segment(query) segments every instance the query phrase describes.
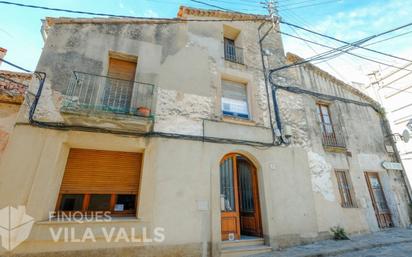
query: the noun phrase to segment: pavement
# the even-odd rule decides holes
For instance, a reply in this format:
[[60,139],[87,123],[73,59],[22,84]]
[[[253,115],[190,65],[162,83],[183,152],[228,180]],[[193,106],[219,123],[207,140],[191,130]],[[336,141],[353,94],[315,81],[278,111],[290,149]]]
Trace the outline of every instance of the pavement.
[[402,257],[412,257],[412,229],[407,229],[394,228],[364,235],[358,235],[350,236],[350,240],[341,240],[337,241],[333,240],[328,240],[320,241],[310,244],[292,247],[267,253],[257,255],[253,255],[253,257],[321,257],[326,256],[349,257]]

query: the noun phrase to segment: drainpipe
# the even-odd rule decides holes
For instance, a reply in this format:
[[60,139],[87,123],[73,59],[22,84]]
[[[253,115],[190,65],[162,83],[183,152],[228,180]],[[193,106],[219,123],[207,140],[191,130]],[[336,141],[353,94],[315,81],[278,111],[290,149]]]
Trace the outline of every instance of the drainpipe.
[[[265,38],[273,28],[273,25],[262,37],[260,31],[265,23],[264,21],[258,28],[259,39],[259,43],[261,56],[263,70],[265,81],[267,101],[269,110],[269,115],[271,128],[272,132],[273,142],[280,138],[280,142],[287,143],[281,135],[282,126],[281,125],[281,121],[278,103],[276,93],[277,88],[271,80],[272,79],[268,75],[267,69],[264,58],[264,54],[263,47],[262,43]],[[273,121],[270,103],[270,94],[271,94],[274,107],[274,112],[276,124],[276,129],[273,123]],[[272,89],[269,92],[269,86]]]
[[264,58],[264,55],[262,42],[266,36],[268,32],[272,29],[272,26],[266,34],[262,37],[260,31],[263,26],[266,22],[262,22],[258,28],[259,42],[261,58],[263,71],[265,84],[267,102],[269,113],[270,124],[271,128],[272,136],[272,142],[275,142],[276,138],[273,121],[270,103],[270,99],[269,94],[270,94],[269,89],[269,83],[267,74],[267,70]]

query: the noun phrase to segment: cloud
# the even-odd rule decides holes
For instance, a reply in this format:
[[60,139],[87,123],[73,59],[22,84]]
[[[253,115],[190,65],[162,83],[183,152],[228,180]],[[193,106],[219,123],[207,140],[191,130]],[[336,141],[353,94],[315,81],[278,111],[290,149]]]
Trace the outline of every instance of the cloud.
[[336,15],[329,15],[320,21],[316,23],[313,27],[314,30],[321,33],[325,33],[342,39],[351,41],[359,39],[359,36],[368,35],[377,30],[381,31],[385,28],[389,28],[400,21],[404,20],[408,20],[410,12],[412,12],[412,1],[396,0],[391,0],[383,2],[379,1],[374,1],[369,4],[353,9],[345,11],[341,11]]
[[[396,0],[381,1],[377,0],[353,7],[349,6],[332,15],[327,15],[326,17],[312,18],[310,29],[345,41],[352,42],[356,41],[371,35],[377,34],[407,23],[410,19],[410,13],[412,13],[412,1]],[[374,70],[383,69],[394,70],[383,65],[371,62],[346,54],[345,54],[327,62],[331,65],[324,63],[316,64],[321,68],[342,79],[347,82],[355,81],[369,83],[366,74]],[[380,51],[403,57],[410,56],[412,52],[412,47],[408,42],[412,42],[412,34],[396,38],[369,47]],[[317,54],[312,50],[303,42],[299,40],[283,36],[285,42],[284,46],[287,51],[293,52],[305,58],[313,56]],[[401,66],[406,63],[393,58],[390,58],[363,50],[358,49],[351,52],[365,57],[397,66]],[[297,30],[301,37],[333,47],[341,46],[342,44],[299,30]],[[412,27],[407,28],[367,42],[366,44],[399,34],[412,29]],[[325,48],[310,44],[316,52],[321,53],[330,50]],[[284,27],[283,30],[295,34],[288,27]],[[303,27],[309,27],[306,23]]]

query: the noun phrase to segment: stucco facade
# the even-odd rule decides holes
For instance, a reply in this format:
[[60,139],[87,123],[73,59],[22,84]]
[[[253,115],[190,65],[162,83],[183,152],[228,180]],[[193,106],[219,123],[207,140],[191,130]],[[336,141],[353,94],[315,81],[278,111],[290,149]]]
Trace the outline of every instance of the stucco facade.
[[[408,186],[400,170],[383,170],[380,162],[394,160],[384,147],[386,133],[383,119],[372,100],[313,66],[307,65],[281,71],[274,75],[273,82],[282,87],[291,86],[365,103],[361,105],[278,89],[277,95],[282,123],[291,136],[289,144],[278,145],[274,143],[270,116],[275,116],[271,91],[266,88],[263,61],[270,69],[295,62],[297,57],[284,55],[280,35],[272,31],[262,40],[262,50],[258,39],[273,25],[267,21],[250,21],[254,16],[213,11],[205,11],[181,7],[179,14],[180,19],[200,19],[196,21],[178,21],[115,19],[79,19],[47,18],[47,39],[36,70],[47,75],[34,118],[45,124],[34,126],[28,120],[29,112],[27,106],[21,109],[18,124],[15,128],[0,164],[0,207],[24,205],[28,214],[34,218],[35,223],[28,239],[14,250],[11,255],[54,256],[61,250],[68,256],[220,256],[222,247],[219,161],[228,153],[239,153],[251,161],[256,168],[263,235],[266,245],[274,249],[329,237],[331,227],[339,225],[350,233],[364,233],[379,230],[364,174],[365,171],[378,171],[395,227],[409,226]],[[80,223],[48,220],[50,210],[54,212],[70,148],[77,148],[144,153],[136,218],[115,218],[108,223],[95,221]],[[156,85],[151,108],[154,117],[147,118],[71,113],[64,111],[67,89],[74,71],[106,76],[108,68],[110,51],[138,57],[135,81]],[[222,79],[244,83],[247,88],[249,120],[222,116]],[[116,228],[147,227],[149,238],[157,226],[165,229],[165,242],[137,243],[133,242],[105,243],[101,228],[109,225]],[[346,145],[343,149],[326,149],[322,143],[322,135],[315,104],[320,101],[329,103],[332,119],[340,121]],[[50,228],[75,227],[79,237],[88,226],[96,236],[96,242],[75,243],[53,242]],[[334,169],[348,170],[353,185],[355,208],[342,208]],[[244,64],[230,62],[224,59],[224,35],[237,30],[236,44],[243,48]],[[33,78],[31,88],[34,93],[39,89],[39,82]],[[233,18],[245,21],[223,21]],[[61,124],[74,126],[62,129]],[[103,129],[94,132],[90,127]],[[212,19],[224,19],[220,21],[207,21]]]

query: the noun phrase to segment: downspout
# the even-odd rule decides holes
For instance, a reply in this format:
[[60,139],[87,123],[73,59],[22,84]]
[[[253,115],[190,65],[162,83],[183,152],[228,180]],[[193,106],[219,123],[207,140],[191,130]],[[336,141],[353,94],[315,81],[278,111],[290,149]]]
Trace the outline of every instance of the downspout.
[[[267,31],[263,37],[261,37],[260,31],[265,23],[264,21],[258,28],[259,39],[259,43],[261,55],[262,65],[264,74],[266,90],[267,101],[268,103],[270,123],[272,132],[273,142],[275,142],[279,136],[281,142],[286,143],[281,136],[281,121],[279,108],[276,93],[277,88],[270,78],[271,72],[268,77],[267,68],[265,62],[262,42],[268,34],[273,28],[273,26]],[[276,124],[276,129],[273,123],[272,112],[271,113],[270,99],[269,94],[271,94],[274,107],[274,112]],[[269,87],[271,87],[271,91],[269,91]]]
[[[258,30],[259,42],[261,58],[263,71],[265,84],[267,103],[268,107],[270,124],[272,137],[272,142],[274,143],[276,139],[276,138],[273,121],[272,113],[270,104],[270,100],[269,93],[270,95],[269,88],[269,83],[267,74],[267,70],[264,58],[263,48],[262,41],[263,41],[267,34],[267,32],[262,38],[260,31],[263,26],[266,22],[263,22],[259,25]],[[271,27],[268,32],[273,28]]]

